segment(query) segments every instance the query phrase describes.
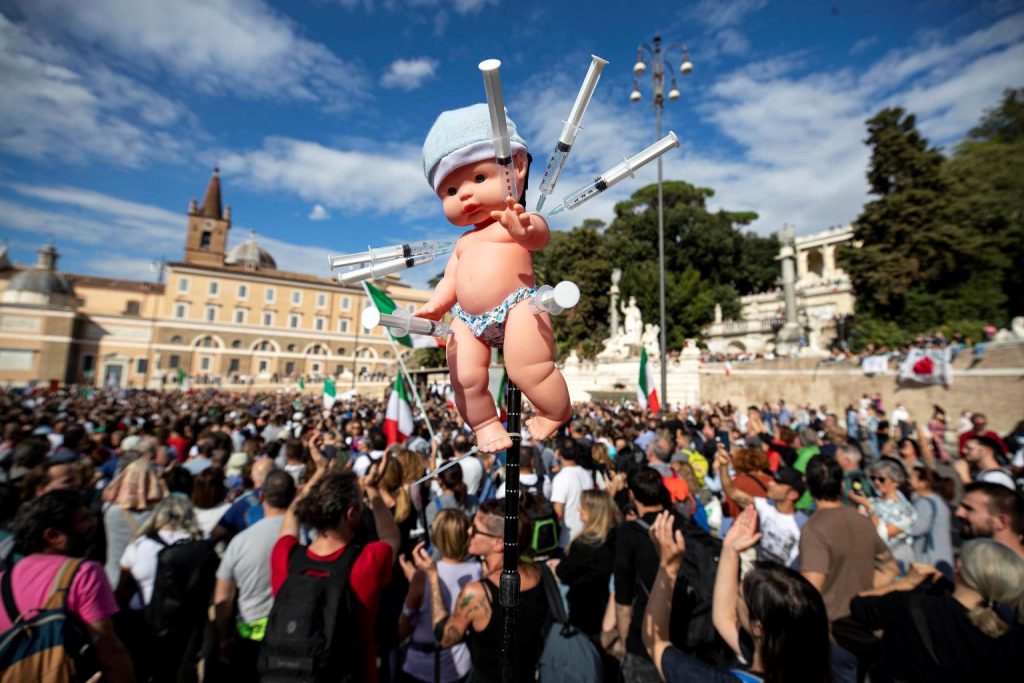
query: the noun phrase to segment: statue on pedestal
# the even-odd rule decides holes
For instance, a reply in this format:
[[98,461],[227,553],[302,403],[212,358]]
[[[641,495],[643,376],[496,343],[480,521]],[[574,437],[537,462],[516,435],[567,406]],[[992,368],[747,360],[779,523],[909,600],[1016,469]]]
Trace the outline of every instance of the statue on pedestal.
[[643,325],[641,311],[637,305],[635,296],[630,296],[628,306],[622,307],[621,311],[625,317],[624,328],[624,335],[627,343],[640,346],[642,342],[643,332]]
[[653,324],[645,324],[642,339],[642,344],[647,353],[649,359],[660,358],[660,326]]

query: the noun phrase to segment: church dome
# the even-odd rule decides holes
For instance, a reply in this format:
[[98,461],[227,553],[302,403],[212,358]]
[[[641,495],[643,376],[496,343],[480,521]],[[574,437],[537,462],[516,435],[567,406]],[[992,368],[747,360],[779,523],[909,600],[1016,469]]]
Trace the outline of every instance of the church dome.
[[242,244],[238,245],[231,250],[225,261],[229,265],[243,265],[251,268],[262,269],[277,269],[276,262],[270,253],[260,247],[255,239],[256,231],[250,231],[248,240]]
[[37,264],[32,268],[21,271],[12,277],[0,298],[5,303],[51,304],[70,305],[75,297],[73,286],[65,276],[55,270],[58,253],[54,245],[48,244],[39,251]]

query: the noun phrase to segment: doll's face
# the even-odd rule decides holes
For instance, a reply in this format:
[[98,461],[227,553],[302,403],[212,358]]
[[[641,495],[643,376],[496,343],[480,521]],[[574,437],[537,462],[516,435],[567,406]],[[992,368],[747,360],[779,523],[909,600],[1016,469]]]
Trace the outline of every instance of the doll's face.
[[[490,212],[505,208],[504,186],[500,177],[498,164],[492,159],[467,164],[449,173],[439,187],[438,195],[441,200],[446,218],[454,225],[459,227],[491,222]],[[514,157],[517,178],[521,188],[525,175],[526,153],[520,153]]]

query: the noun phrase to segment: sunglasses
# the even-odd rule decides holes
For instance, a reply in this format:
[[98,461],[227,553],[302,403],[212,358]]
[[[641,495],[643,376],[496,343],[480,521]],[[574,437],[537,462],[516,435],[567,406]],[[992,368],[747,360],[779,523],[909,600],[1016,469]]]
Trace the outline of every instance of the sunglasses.
[[470,536],[478,535],[493,538],[502,538],[501,535],[494,534],[480,530],[474,525],[472,525],[468,528],[468,532]]
[[882,476],[872,476],[871,479],[873,482],[882,483],[889,481],[890,480],[886,477]]

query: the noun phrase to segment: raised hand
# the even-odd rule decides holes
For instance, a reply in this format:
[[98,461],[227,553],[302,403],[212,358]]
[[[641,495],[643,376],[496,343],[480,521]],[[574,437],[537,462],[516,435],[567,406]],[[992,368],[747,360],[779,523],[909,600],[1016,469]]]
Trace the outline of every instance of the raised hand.
[[506,200],[506,209],[491,212],[491,218],[497,221],[515,238],[521,238],[525,237],[531,225],[530,218],[526,212],[525,207],[519,204],[510,196]]
[[738,516],[727,533],[723,542],[723,546],[739,553],[757,544],[761,537],[761,533],[757,531],[758,525],[758,517],[755,506],[750,505]]
[[417,570],[429,576],[437,571],[435,563],[426,550],[424,542],[420,542],[414,548],[412,552],[413,562]]
[[651,526],[649,534],[658,554],[660,565],[671,573],[677,572],[683,561],[685,553],[685,541],[681,531],[673,529],[673,517],[669,511],[662,511]]
[[412,560],[406,558],[405,554],[399,554],[398,558],[400,566],[407,581],[411,583],[413,580],[418,570],[415,564]]

